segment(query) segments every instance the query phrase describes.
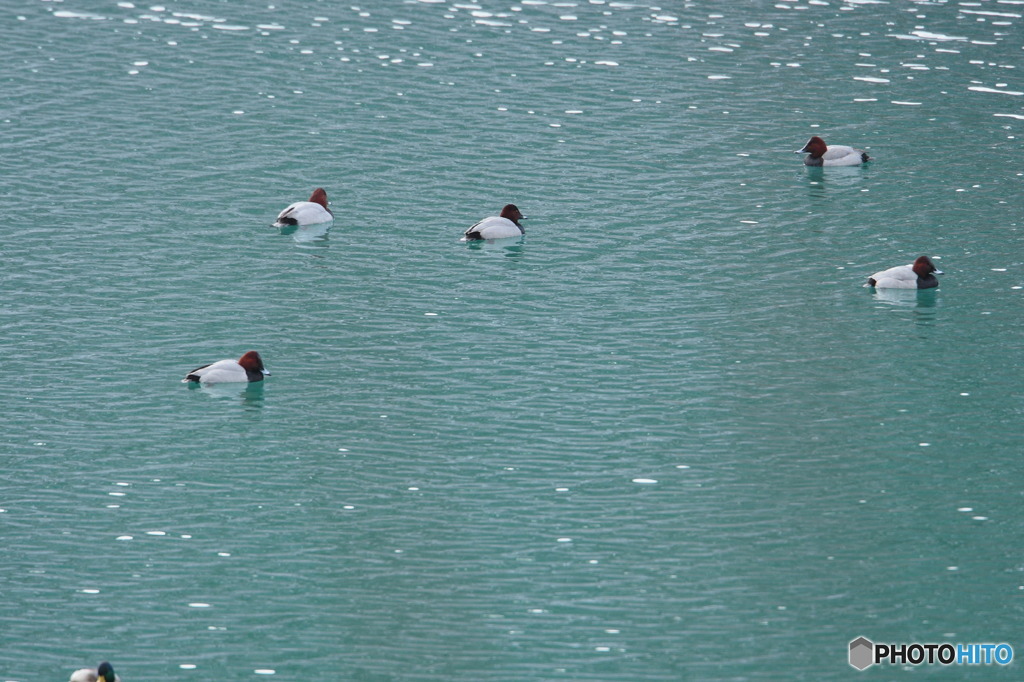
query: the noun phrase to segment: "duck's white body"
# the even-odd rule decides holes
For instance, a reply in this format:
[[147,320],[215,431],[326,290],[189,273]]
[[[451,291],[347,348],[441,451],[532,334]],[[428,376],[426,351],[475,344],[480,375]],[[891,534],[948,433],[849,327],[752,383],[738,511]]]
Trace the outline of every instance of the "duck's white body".
[[[517,237],[524,234],[524,230],[511,220],[497,216],[491,216],[480,221],[467,230],[466,234],[467,238],[480,239],[484,240]],[[471,233],[479,236],[470,237]]]
[[520,236],[526,232],[518,221],[526,218],[514,204],[508,204],[502,210],[501,215],[488,217],[471,226],[464,234],[464,240],[487,240],[500,239]]
[[314,225],[333,221],[333,215],[327,206],[327,198],[325,190],[318,188],[313,193],[308,201],[301,201],[293,203],[280,212],[274,225],[276,227]]
[[292,203],[280,213],[275,223],[276,228],[291,225],[297,225],[301,226],[318,224],[333,221],[333,215],[326,209],[317,203],[305,201]]
[[870,157],[862,150],[843,145],[828,145],[819,137],[815,136],[811,138],[803,148],[796,153],[808,153],[804,160],[805,165],[812,166],[851,166],[860,165],[869,161]]
[[871,275],[871,279],[875,280],[875,289],[917,289],[917,274],[914,270],[913,264],[906,265],[897,265],[896,267],[881,271]]
[[235,382],[249,382],[249,376],[245,369],[236,360],[225,359],[194,370],[188,374],[196,379],[188,379],[184,381],[197,381],[203,384],[228,383]]
[[865,151],[848,146],[842,145],[835,145],[828,148],[822,158],[824,166],[849,166],[860,165],[864,163]]
[[253,382],[262,381],[264,376],[270,374],[263,366],[262,358],[254,351],[249,351],[238,360],[227,359],[197,368],[188,373],[182,381],[184,383],[199,383],[205,385],[223,383]]
[[874,286],[878,288],[918,289],[917,282],[918,278],[917,274],[913,271],[912,264],[909,264],[890,268],[874,274],[870,277],[876,282]]

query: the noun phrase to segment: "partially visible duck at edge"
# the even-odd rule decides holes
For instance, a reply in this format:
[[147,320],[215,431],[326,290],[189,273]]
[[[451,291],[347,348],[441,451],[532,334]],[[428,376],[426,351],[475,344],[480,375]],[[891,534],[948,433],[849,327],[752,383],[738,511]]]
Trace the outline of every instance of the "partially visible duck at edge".
[[464,237],[466,241],[499,239],[511,237],[517,237],[525,233],[524,228],[519,221],[526,219],[515,204],[507,204],[503,208],[499,216],[493,216],[485,218],[466,230]]
[[328,207],[327,192],[322,188],[317,188],[313,192],[308,201],[295,202],[284,209],[277,217],[274,227],[297,226],[320,224],[333,221],[333,214]]
[[826,145],[823,139],[813,135],[804,147],[796,152],[809,154],[804,158],[804,165],[817,167],[824,166],[851,166],[863,164],[871,160],[867,153],[862,150],[842,145]]
[[938,287],[939,283],[935,275],[943,274],[934,264],[928,256],[922,255],[911,264],[893,267],[873,274],[867,280],[866,287],[897,289],[926,289]]
[[120,678],[115,673],[110,663],[105,661],[100,663],[96,669],[87,668],[79,669],[72,674],[68,682],[120,682]]
[[265,375],[271,374],[265,368],[261,357],[257,351],[248,351],[238,360],[225,359],[195,369],[187,374],[181,383],[198,383],[206,385],[221,383],[250,382],[262,382]]

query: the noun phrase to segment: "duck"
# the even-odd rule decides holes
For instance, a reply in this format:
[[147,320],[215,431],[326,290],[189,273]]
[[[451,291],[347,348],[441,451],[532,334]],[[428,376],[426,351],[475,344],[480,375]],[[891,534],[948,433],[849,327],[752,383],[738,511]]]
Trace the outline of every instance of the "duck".
[[265,375],[271,375],[265,368],[261,357],[257,351],[248,351],[237,360],[225,359],[195,369],[187,374],[181,383],[199,383],[204,385],[222,383],[247,382],[258,382],[263,381]]
[[939,283],[935,275],[942,274],[927,255],[921,255],[911,264],[893,267],[876,273],[869,277],[865,286],[874,288],[919,289],[937,288]]
[[324,223],[333,221],[333,214],[328,207],[328,201],[326,191],[322,188],[318,188],[313,191],[308,201],[301,201],[293,203],[280,212],[273,226],[277,227],[311,225]]
[[464,232],[464,240],[486,240],[516,237],[524,234],[525,230],[519,221],[527,219],[515,204],[507,204],[503,208],[499,216],[491,216],[483,219],[472,226]]
[[98,667],[94,669],[90,668],[85,668],[75,671],[70,677],[69,682],[120,682],[120,678],[115,673],[112,666],[109,662],[104,661],[100,663]]
[[862,150],[842,145],[826,145],[823,139],[817,136],[813,136],[802,149],[795,153],[808,153],[804,160],[804,165],[817,167],[824,166],[847,166],[860,165],[871,160],[867,153]]

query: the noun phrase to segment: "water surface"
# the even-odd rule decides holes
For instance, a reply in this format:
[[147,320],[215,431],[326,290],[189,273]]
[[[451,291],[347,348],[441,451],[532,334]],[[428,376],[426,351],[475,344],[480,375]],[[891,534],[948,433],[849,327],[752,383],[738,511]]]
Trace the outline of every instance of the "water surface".
[[[7,383],[2,440],[0,666],[4,680],[64,679],[73,669],[109,658],[124,679],[569,680],[847,680],[847,642],[1016,642],[1022,624],[1021,423],[1022,170],[1021,4],[1014,2],[545,2],[407,2],[381,6],[285,1],[251,8],[220,3],[36,2],[4,12],[4,239],[0,347]],[[274,374],[261,386],[186,387],[178,381],[192,367],[257,348]],[[884,293],[861,288],[866,275],[925,253],[945,271],[938,291]],[[501,244],[459,243],[464,228],[512,201],[529,216],[526,237]],[[337,219],[328,232],[270,228],[277,211],[325,186]],[[868,167],[806,170],[794,153],[812,135],[868,149]],[[956,670],[963,679],[1017,679],[1016,664]]]

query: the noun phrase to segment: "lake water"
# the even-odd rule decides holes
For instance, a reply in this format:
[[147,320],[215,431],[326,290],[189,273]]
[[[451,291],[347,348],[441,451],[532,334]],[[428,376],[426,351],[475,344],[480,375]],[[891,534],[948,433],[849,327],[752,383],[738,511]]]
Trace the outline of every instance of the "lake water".
[[[0,681],[65,680],[72,670],[109,658],[123,679],[430,681],[832,680],[943,674],[939,666],[881,665],[859,674],[848,663],[849,641],[1008,643],[1024,656],[1024,383],[1024,166],[1024,4],[1020,0],[649,2],[523,0],[518,2],[134,2],[30,1],[0,10],[4,239],[0,246],[0,364],[6,383],[0,451]],[[258,349],[272,374],[262,385],[189,388],[179,381],[194,366]],[[939,290],[884,293],[861,287],[868,274],[929,253],[944,272]],[[806,169],[794,152],[813,136],[865,148],[875,160],[863,168]],[[330,231],[270,227],[278,210],[325,186],[336,218]],[[528,216],[525,237],[501,243],[460,243],[463,230],[512,201]],[[957,680],[1021,679],[1019,663],[956,667]]]

